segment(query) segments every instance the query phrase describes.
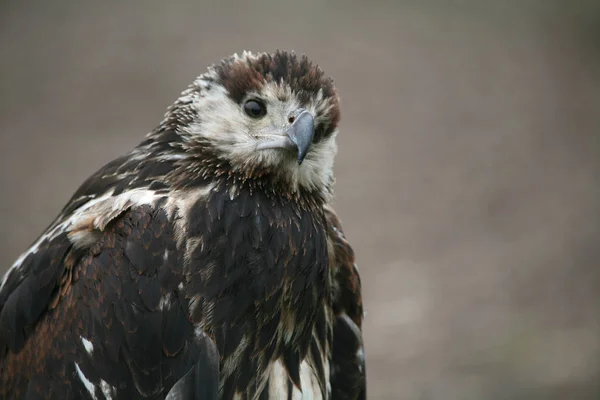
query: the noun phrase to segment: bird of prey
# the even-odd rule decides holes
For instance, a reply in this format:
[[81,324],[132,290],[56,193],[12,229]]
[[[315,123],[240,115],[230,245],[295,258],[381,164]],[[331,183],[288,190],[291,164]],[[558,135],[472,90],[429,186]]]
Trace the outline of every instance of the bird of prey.
[[214,65],[196,79],[169,108],[162,122],[134,149],[103,167],[82,184],[54,221],[18,259],[3,278],[0,290],[0,399],[360,399],[366,397],[364,355],[361,328],[363,316],[360,283],[353,253],[332,207],[333,166],[340,113],[338,96],[331,80],[310,59],[288,52],[233,55]]

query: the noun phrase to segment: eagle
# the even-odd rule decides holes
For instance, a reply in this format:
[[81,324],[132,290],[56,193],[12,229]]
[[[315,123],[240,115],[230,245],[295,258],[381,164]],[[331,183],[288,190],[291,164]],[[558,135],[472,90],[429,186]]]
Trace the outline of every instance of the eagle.
[[0,399],[364,399],[366,395],[365,364],[362,335],[363,312],[360,280],[353,252],[332,206],[334,177],[332,172],[340,117],[339,97],[331,79],[306,56],[279,50],[273,53],[243,53],[222,59],[197,78],[168,109],[161,123],[130,151],[104,166],[81,185],[54,221],[8,270],[0,286]]

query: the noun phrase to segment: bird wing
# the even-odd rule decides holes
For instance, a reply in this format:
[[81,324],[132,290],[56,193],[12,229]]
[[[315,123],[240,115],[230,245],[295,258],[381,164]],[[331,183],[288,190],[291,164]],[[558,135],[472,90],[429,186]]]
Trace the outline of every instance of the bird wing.
[[[133,205],[123,202],[119,211],[110,214],[110,221],[86,218],[93,212],[79,214],[79,219],[69,224],[57,223],[18,262],[6,277],[0,292],[0,398],[129,398],[216,399],[218,390],[219,356],[213,340],[193,326],[188,317],[187,301],[181,289],[183,270],[182,254],[177,248],[172,224],[163,208],[150,205]],[[106,207],[95,210],[106,212]]]
[[333,261],[330,274],[332,283],[333,335],[333,344],[330,371],[331,390],[333,399],[366,399],[366,376],[363,343],[361,330],[363,315],[360,278],[355,262],[354,252],[343,233],[339,219],[332,208],[326,206],[325,211],[327,223],[328,238],[333,248]]

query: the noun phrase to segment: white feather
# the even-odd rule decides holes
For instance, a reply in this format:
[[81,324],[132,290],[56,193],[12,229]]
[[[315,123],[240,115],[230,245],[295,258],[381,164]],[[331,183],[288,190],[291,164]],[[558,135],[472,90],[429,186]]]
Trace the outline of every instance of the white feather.
[[98,400],[95,394],[95,387],[93,383],[86,378],[82,371],[76,361],[74,364],[75,365],[76,371],[80,380],[83,384],[86,389],[94,400]]
[[94,349],[94,346],[92,342],[82,336],[80,336],[81,341],[84,346],[85,350],[91,355]]

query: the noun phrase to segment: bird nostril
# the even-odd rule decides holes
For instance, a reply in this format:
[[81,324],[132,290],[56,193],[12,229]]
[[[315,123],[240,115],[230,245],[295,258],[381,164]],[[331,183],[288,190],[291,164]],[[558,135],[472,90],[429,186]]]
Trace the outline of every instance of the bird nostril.
[[289,123],[293,123],[295,121],[295,117],[293,115],[288,118]]

